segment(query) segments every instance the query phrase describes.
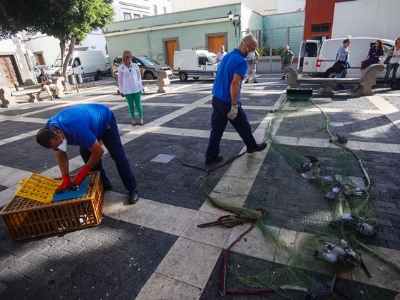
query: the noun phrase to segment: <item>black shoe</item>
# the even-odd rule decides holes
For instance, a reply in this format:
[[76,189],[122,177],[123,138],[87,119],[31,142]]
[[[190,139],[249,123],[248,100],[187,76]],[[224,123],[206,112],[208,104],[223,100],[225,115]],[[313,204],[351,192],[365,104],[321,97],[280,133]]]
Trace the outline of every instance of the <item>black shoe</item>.
[[260,152],[264,150],[267,146],[267,143],[263,142],[259,144],[258,144],[257,148],[252,149],[248,149],[247,152],[248,153]]
[[57,94],[55,97],[55,99],[60,99],[61,97],[60,98]]
[[130,191],[129,190],[129,194],[128,203],[131,205],[136,204],[139,200],[139,195],[137,189],[134,190]]
[[249,83],[248,79],[247,81],[246,79],[244,83]]
[[223,159],[223,157],[222,156],[218,156],[217,158],[206,157],[205,164],[211,164],[222,161]]
[[282,78],[281,76],[281,80],[285,80],[285,79],[284,75]]
[[258,81],[256,80],[254,80],[254,83],[258,83]]

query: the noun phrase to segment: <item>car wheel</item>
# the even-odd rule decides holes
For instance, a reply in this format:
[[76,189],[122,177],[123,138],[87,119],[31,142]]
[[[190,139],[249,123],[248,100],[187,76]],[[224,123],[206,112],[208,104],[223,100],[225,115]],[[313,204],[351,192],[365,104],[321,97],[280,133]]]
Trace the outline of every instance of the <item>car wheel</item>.
[[331,69],[333,68],[331,68],[327,70],[324,75],[325,78],[334,78],[336,77],[336,73]]
[[186,73],[180,73],[179,76],[180,81],[183,81],[181,82],[186,81],[188,80],[188,77]]
[[155,79],[155,77],[153,73],[148,71],[146,73],[145,71],[144,78],[146,80],[151,80]]
[[102,79],[102,75],[101,71],[97,71],[95,76],[95,80],[101,80]]

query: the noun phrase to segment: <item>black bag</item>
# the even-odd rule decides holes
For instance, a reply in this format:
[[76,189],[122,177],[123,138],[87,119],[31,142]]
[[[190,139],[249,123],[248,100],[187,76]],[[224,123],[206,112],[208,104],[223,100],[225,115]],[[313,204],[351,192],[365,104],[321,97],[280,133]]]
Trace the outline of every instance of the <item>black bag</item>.
[[333,72],[337,73],[341,73],[344,69],[345,67],[342,62],[338,61],[336,61],[332,67],[333,68],[331,68]]
[[391,56],[387,56],[386,59],[385,59],[383,64],[388,64],[391,58]]

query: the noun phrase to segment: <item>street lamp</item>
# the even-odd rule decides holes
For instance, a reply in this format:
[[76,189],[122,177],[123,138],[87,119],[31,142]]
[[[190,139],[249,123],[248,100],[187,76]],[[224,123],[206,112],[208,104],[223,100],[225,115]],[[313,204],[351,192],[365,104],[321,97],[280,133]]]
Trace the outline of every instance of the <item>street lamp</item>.
[[238,37],[237,30],[237,29],[240,24],[240,15],[232,13],[232,11],[229,11],[227,15],[229,19],[232,23],[234,27],[235,33],[235,41],[236,45],[238,44],[237,37]]

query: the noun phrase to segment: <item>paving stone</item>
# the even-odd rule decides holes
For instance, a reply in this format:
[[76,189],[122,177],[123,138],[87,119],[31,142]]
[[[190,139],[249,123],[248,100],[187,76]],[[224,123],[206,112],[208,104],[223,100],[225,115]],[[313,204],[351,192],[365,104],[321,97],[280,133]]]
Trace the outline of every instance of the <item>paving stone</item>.
[[[35,103],[1,111],[2,123],[8,125],[7,131],[0,130],[0,135],[11,139],[0,142],[0,152],[9,154],[0,161],[0,178],[7,177],[2,183],[5,187],[17,184],[19,175],[34,172],[59,173],[53,154],[49,150],[31,146],[35,131],[42,126],[48,118],[65,106],[81,102],[104,103],[113,109],[119,123],[125,149],[138,183],[141,201],[133,206],[126,205],[126,193],[111,157],[106,153],[103,163],[114,186],[113,192],[107,192],[103,210],[104,218],[99,226],[72,232],[67,232],[20,242],[10,242],[4,223],[0,222],[0,265],[7,261],[9,266],[6,270],[0,269],[0,299],[169,299],[166,294],[177,296],[172,298],[216,299],[222,258],[220,253],[221,243],[229,231],[231,240],[241,231],[236,227],[232,232],[218,227],[212,228],[215,232],[199,230],[196,224],[228,213],[214,207],[200,195],[200,187],[206,175],[206,171],[181,165],[185,163],[204,168],[204,155],[208,142],[211,112],[211,81],[173,82],[168,93],[142,95],[146,126],[132,127],[126,101],[115,93],[115,83],[111,82],[98,89],[85,89],[79,94],[63,98],[63,102]],[[291,102],[284,112],[285,118],[278,124],[277,138],[288,147],[289,157],[298,162],[290,167],[274,147],[256,155],[245,155],[211,175],[205,189],[214,197],[230,204],[266,210],[265,222],[273,234],[280,237],[288,245],[304,250],[302,241],[324,228],[331,217],[335,203],[324,199],[325,190],[309,180],[305,180],[296,169],[304,159],[303,155],[315,155],[321,160],[323,174],[350,176],[360,179],[360,183],[366,183],[356,158],[350,153],[329,143],[327,135],[321,128],[324,117],[310,101]],[[379,236],[372,238],[356,235],[357,240],[386,256],[397,258],[400,248],[400,192],[399,127],[392,123],[397,119],[398,96],[350,97],[343,93],[330,98],[313,97],[313,101],[325,110],[331,119],[330,130],[350,138],[347,145],[352,147],[360,157],[371,180],[370,192],[371,200],[367,216],[361,215],[375,226]],[[295,261],[288,256],[279,257],[281,250],[274,254],[274,244],[267,244],[258,231],[246,235],[232,252],[228,272],[228,287],[247,288],[242,281],[250,276],[252,284],[256,278],[280,272],[283,267],[280,262],[291,263]],[[268,78],[268,84],[244,85],[242,93],[243,106],[258,140],[264,138],[269,120],[283,113],[268,113],[284,99],[284,84],[273,74],[262,78]],[[393,299],[395,294],[389,289],[390,279],[397,280],[395,275],[380,275],[383,269],[374,258],[368,264],[373,264],[373,280],[368,279],[359,267],[343,273],[336,280],[336,287],[350,298],[357,300]],[[229,123],[220,148],[225,161],[241,152],[246,147]],[[83,165],[77,146],[68,150],[72,173]],[[166,165],[150,161],[160,153],[174,157]],[[259,297],[253,294],[252,299],[286,299],[282,294],[270,293]],[[14,190],[0,186],[1,198],[11,200]],[[310,257],[301,264],[305,270],[316,262]],[[218,185],[227,187],[227,193],[216,193]],[[202,250],[208,247],[216,251],[208,257]],[[247,295],[230,295],[231,299],[249,299]],[[316,266],[326,273],[331,270],[318,262]],[[32,122],[24,117],[41,118],[43,122]],[[333,276],[311,277],[331,280]],[[200,264],[201,276],[194,274]],[[169,276],[155,272],[158,267]],[[168,261],[175,262],[170,269],[166,266]],[[293,296],[304,299],[304,292]],[[321,87],[312,85],[316,94]],[[237,176],[238,180],[220,180]],[[393,114],[388,117],[388,103]],[[41,160],[31,160],[32,154]],[[334,299],[344,299],[339,293]],[[244,187],[243,179],[250,180]],[[206,264],[210,259],[217,263]],[[232,192],[232,182],[237,189]],[[191,252],[186,256],[185,247]],[[173,247],[174,253],[167,253]]]

